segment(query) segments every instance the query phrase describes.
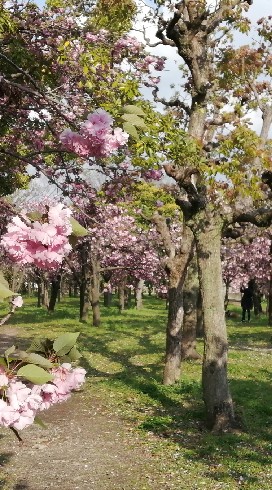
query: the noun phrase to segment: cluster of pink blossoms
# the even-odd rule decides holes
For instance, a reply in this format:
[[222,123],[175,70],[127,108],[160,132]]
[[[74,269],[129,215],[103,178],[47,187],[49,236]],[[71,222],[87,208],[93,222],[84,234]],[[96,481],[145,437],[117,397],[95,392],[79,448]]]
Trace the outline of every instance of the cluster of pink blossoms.
[[66,149],[82,157],[92,157],[103,158],[108,157],[115,151],[128,142],[129,135],[120,128],[112,129],[113,119],[107,112],[102,109],[99,109],[88,115],[87,120],[81,124],[80,132],[74,132],[69,129],[64,130],[60,135],[60,140]]
[[16,216],[8,226],[7,231],[2,237],[1,244],[15,262],[22,264],[33,264],[38,267],[44,269],[55,269],[59,268],[65,255],[70,252],[71,248],[67,237],[71,234],[72,228],[70,222],[71,211],[60,203],[49,208],[46,218],[46,222],[35,221],[32,223],[26,218],[23,222],[20,217]]
[[151,169],[146,171],[145,172],[144,170],[143,175],[146,180],[155,180],[157,181],[161,179],[163,175],[163,174],[162,170],[159,170]]
[[95,34],[91,32],[86,32],[85,37],[86,40],[93,43],[102,42],[107,42],[110,35],[109,31],[105,29],[101,29],[98,33]]
[[12,427],[19,431],[32,424],[38,412],[47,409],[52,405],[66,400],[71,396],[71,392],[79,389],[85,381],[85,377],[86,371],[82,368],[72,368],[71,364],[65,363],[58,367],[50,370],[54,377],[52,383],[47,383],[43,385],[27,385],[18,380],[16,376],[10,379],[1,365],[0,368],[0,425],[7,427]]
[[144,59],[137,62],[136,65],[137,69],[144,72],[149,72],[151,68],[152,69],[159,71],[163,71],[165,63],[165,59],[164,57],[160,57],[149,55],[144,58]]
[[116,42],[114,46],[113,51],[115,57],[119,55],[124,51],[127,51],[133,54],[137,55],[143,51],[143,44],[140,42],[134,37],[127,35],[125,35]]

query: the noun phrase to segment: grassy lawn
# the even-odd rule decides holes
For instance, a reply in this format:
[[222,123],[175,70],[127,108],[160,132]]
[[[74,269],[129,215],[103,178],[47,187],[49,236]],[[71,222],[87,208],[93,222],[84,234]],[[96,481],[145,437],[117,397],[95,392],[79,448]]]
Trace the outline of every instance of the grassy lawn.
[[[219,436],[210,434],[204,427],[204,411],[201,395],[201,361],[184,363],[181,381],[173,387],[161,386],[164,352],[166,312],[164,301],[145,297],[143,310],[139,311],[132,308],[120,315],[116,306],[102,309],[103,324],[98,328],[78,322],[78,298],[64,299],[58,305],[55,313],[49,314],[43,309],[36,308],[34,299],[26,299],[24,307],[16,312],[9,324],[18,327],[18,342],[25,344],[27,339],[36,336],[48,336],[52,338],[65,331],[80,331],[80,345],[83,356],[81,363],[87,370],[89,375],[86,389],[91,397],[99,397],[112,412],[125,418],[140,439],[155,454],[161,469],[176,479],[176,489],[237,489],[272,490],[272,334],[265,317],[257,320],[253,317],[250,324],[240,322],[240,309],[234,306],[230,308],[239,313],[238,317],[227,320],[230,344],[229,357],[229,375],[232,395],[238,412],[243,421],[245,430]],[[203,343],[200,339],[198,349],[201,354]]]

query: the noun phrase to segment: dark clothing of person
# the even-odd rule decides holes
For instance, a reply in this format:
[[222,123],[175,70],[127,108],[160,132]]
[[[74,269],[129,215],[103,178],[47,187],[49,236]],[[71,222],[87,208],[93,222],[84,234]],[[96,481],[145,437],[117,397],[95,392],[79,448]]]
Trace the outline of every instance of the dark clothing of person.
[[242,313],[242,322],[244,322],[246,318],[246,313],[248,321],[250,321],[250,311],[253,307],[253,291],[249,288],[241,288],[241,290],[240,290],[243,294],[241,301]]

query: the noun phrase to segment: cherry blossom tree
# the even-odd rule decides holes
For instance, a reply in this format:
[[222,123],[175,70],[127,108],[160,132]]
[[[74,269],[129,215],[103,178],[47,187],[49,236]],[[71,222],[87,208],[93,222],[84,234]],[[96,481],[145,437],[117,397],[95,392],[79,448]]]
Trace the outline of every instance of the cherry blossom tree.
[[[253,238],[247,238],[245,231],[242,239],[236,241],[229,239],[225,239],[222,246],[222,253],[223,277],[226,287],[226,296],[225,303],[227,304],[228,300],[227,296],[230,285],[235,291],[239,292],[242,286],[250,281],[254,281],[256,292],[260,291],[263,294],[269,295],[271,275],[271,234],[268,229],[264,234],[260,235],[256,229],[249,228],[249,236],[253,234]],[[257,303],[259,298],[256,298],[254,308],[257,314],[259,311]]]

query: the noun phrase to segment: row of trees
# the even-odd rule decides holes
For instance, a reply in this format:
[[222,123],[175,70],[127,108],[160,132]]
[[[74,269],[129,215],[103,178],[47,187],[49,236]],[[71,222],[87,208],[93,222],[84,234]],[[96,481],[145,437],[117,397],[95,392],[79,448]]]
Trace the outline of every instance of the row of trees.
[[[61,231],[50,228],[51,203],[41,205],[36,216],[31,215],[30,210],[20,210],[21,227],[43,232],[46,237],[34,233],[35,243],[43,248],[39,263],[29,260],[33,265],[49,269],[54,262],[48,255],[53,237],[62,236],[67,248],[62,255],[77,280],[81,293],[81,316],[83,320],[89,301],[93,308],[95,324],[99,324],[99,276],[110,272],[113,280],[124,282],[127,273],[136,280],[151,280],[154,275],[162,281],[163,269],[169,285],[169,306],[164,383],[171,384],[180,378],[182,332],[195,332],[197,305],[202,300],[204,338],[203,373],[203,394],[209,427],[223,429],[233,426],[236,420],[227,377],[227,338],[225,318],[221,255],[222,237],[237,239],[246,235],[247,224],[268,229],[272,220],[271,201],[272,176],[269,131],[272,120],[270,75],[271,69],[271,19],[262,19],[258,25],[259,45],[235,48],[231,37],[235,30],[249,31],[249,23],[245,15],[251,2],[236,0],[219,0],[212,5],[205,1],[184,0],[173,7],[171,2],[158,1],[145,20],[148,25],[157,23],[157,42],[141,43],[129,34],[138,7],[132,0],[99,0],[93,4],[50,2],[41,10],[34,4],[13,1],[3,6],[0,27],[0,56],[3,68],[0,84],[0,100],[2,115],[0,122],[3,187],[1,194],[5,195],[26,182],[26,168],[29,164],[60,188],[66,205],[71,207],[76,224]],[[157,72],[163,70],[164,60],[149,54],[148,49],[161,44],[175,50],[180,57],[179,92],[170,100],[160,99]],[[103,175],[104,185],[97,191],[82,169],[87,165]],[[141,85],[151,87],[155,101],[165,104],[165,113],[159,113],[153,105],[141,96]],[[247,115],[258,108],[261,112],[263,125],[259,136],[252,130]],[[150,182],[161,178],[164,172],[171,178],[171,185],[151,186]],[[3,199],[2,205],[6,218],[18,213]],[[13,257],[18,258],[18,248],[15,243]],[[33,259],[33,235],[31,248],[27,250]],[[269,232],[263,239],[271,243]],[[69,257],[71,242],[74,248]],[[271,270],[265,277],[271,279]]]

